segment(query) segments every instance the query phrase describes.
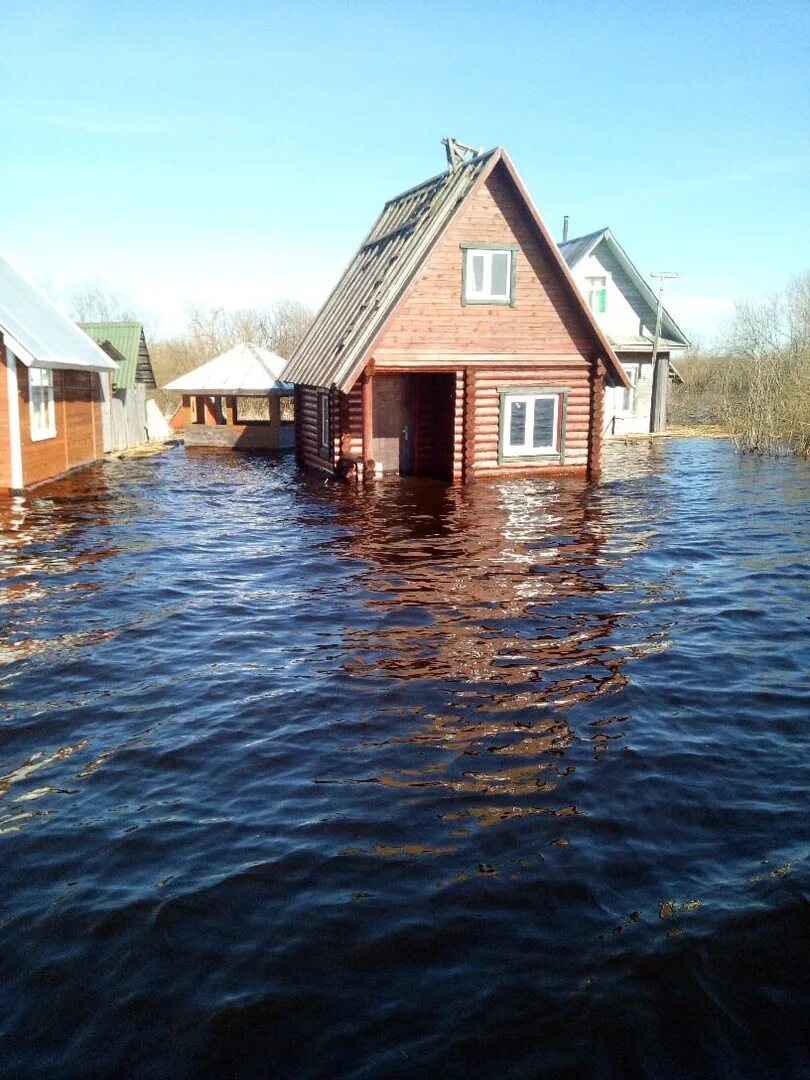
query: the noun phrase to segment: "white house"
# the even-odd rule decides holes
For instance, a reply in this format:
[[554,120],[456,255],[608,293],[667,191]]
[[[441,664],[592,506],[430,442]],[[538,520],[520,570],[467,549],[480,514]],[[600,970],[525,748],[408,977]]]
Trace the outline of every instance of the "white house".
[[[560,248],[576,284],[617,355],[633,386],[631,390],[620,387],[608,387],[605,392],[605,435],[649,431],[653,382],[652,354],[657,306],[656,295],[608,228],[559,244]],[[681,379],[671,362],[672,353],[677,354],[689,347],[689,341],[664,307],[663,311],[658,356],[670,358],[670,379]]]

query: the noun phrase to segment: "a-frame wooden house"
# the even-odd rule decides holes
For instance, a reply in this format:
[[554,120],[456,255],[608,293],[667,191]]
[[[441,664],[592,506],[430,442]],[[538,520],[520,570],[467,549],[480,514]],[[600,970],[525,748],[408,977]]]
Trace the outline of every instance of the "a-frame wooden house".
[[600,467],[604,386],[628,386],[623,368],[576,287],[566,265],[504,149],[472,153],[447,139],[448,170],[388,201],[284,371],[283,379],[296,385],[296,447],[299,463],[331,473],[428,475],[454,482],[509,475],[575,473],[596,476]]

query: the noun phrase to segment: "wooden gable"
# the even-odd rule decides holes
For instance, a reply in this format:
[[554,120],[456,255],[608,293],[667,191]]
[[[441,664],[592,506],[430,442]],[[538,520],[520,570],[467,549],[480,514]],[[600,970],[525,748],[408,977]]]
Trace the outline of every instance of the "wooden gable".
[[[374,356],[392,352],[508,355],[512,356],[575,355],[591,359],[595,348],[593,332],[559,265],[503,162],[499,162],[460,208],[384,328],[373,349]],[[462,265],[464,244],[516,246],[515,296],[513,305],[462,305]]]

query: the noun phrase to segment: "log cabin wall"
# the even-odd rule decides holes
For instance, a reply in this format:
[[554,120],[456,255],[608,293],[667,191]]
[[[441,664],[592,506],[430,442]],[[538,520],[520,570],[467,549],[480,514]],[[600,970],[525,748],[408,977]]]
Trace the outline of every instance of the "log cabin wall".
[[56,436],[39,440],[31,440],[28,369],[18,361],[17,370],[20,404],[19,412],[23,483],[27,487],[58,476],[78,467],[100,459],[102,455],[101,391],[98,373],[73,370],[53,371]]
[[363,454],[362,425],[362,387],[359,380],[348,394],[340,394],[341,412],[341,438],[340,451],[342,456],[352,459],[362,460]]
[[338,457],[340,442],[339,404],[336,392],[330,392],[330,444],[332,448],[331,457],[322,455],[320,448],[319,431],[318,402],[319,394],[324,392],[315,387],[302,385],[295,388],[295,439],[296,459],[303,467],[333,472]]
[[[592,440],[591,423],[592,410],[595,406],[592,367],[579,359],[578,363],[520,367],[482,366],[468,369],[463,448],[463,478],[468,479],[526,474],[572,472],[586,474],[590,461],[598,452],[598,447]],[[500,389],[541,386],[566,391],[564,426],[561,432],[561,460],[519,460],[499,461]]]

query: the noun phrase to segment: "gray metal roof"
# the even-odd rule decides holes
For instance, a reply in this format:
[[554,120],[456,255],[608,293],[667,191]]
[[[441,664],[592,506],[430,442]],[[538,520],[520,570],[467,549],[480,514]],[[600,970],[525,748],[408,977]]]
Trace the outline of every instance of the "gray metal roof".
[[489,150],[389,200],[283,371],[285,380],[300,384],[347,389],[357,364],[361,361],[398,301],[442,233],[455,211],[498,150]]
[[292,384],[279,381],[279,376],[285,364],[283,359],[270,351],[251,343],[242,343],[165,385],[164,389],[185,394],[240,396],[264,396],[270,394],[280,396],[292,394],[294,390]]
[[105,371],[116,371],[117,364],[71,320],[33,286],[4,258],[0,257],[0,328],[6,345],[18,359],[28,366]]
[[[608,227],[557,245],[567,264],[571,270],[585,257],[595,250],[600,243],[604,242],[625,271],[647,305],[654,321],[657,308],[658,299],[653,290],[619,243]],[[662,313],[662,334],[667,340],[667,344],[681,348],[687,347],[691,343],[664,306]]]
[[569,268],[573,268],[583,257],[589,253],[604,236],[608,230],[604,229],[559,244],[558,246]]

